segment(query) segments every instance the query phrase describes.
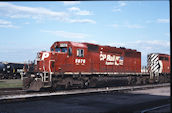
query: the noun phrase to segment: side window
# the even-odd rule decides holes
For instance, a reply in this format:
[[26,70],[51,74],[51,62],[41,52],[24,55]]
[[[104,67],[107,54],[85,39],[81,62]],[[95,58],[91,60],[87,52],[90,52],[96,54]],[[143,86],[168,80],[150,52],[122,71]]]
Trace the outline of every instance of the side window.
[[73,48],[69,47],[69,50],[68,53],[70,57],[72,54],[72,49]]
[[168,61],[169,60],[168,57],[159,57],[159,60],[164,60]]
[[163,57],[159,57],[159,60],[163,60]]
[[166,58],[164,59],[168,61],[169,60],[168,57],[164,57]]
[[82,49],[77,49],[77,56],[80,57],[84,57],[84,50]]

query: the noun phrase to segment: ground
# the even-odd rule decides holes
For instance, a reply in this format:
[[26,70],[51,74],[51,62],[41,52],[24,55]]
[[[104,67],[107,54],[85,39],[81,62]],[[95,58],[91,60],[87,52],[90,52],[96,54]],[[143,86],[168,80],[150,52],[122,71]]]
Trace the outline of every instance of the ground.
[[103,113],[127,111],[136,111],[147,108],[157,105],[161,105],[164,104],[169,103],[170,95],[170,87],[163,87],[165,88],[161,88],[142,90],[134,91],[123,93],[116,92],[106,93],[93,93],[76,95],[60,96],[55,96],[43,98],[32,99],[20,102],[4,103],[0,105],[0,113],[52,113]]
[[22,88],[22,80],[20,79],[13,79],[7,80],[9,79],[5,80],[0,80],[0,89],[5,88]]

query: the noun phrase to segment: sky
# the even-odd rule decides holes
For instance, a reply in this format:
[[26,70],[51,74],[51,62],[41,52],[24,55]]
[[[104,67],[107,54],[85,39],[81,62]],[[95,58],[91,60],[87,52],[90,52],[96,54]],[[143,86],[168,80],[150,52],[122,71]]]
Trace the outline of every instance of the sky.
[[103,45],[107,45],[117,47],[123,47],[127,48],[134,49],[141,52],[142,56],[142,66],[145,66],[147,63],[147,54],[152,53],[161,53],[170,54],[170,16],[169,1],[168,0],[164,1],[69,1],[33,2],[0,2],[0,61],[7,62],[17,62],[21,63],[25,62],[32,61],[36,58],[37,52],[44,50],[46,51],[50,51],[50,47],[55,41],[60,41],[88,42]]

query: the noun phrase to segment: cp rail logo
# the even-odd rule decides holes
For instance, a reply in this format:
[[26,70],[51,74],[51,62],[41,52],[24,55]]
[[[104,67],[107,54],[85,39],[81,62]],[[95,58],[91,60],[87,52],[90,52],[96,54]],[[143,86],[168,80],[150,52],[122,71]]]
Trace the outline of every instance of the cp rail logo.
[[41,61],[42,60],[44,60],[44,59],[49,57],[49,53],[48,52],[44,52],[46,53],[43,53]]
[[109,55],[105,54],[100,54],[100,61],[106,61],[105,64],[108,65],[123,65],[123,57],[121,56],[111,55],[107,54]]
[[41,58],[41,53],[38,53],[37,55],[37,59],[38,61],[43,60],[49,57],[49,53],[48,52],[44,52],[43,54],[42,52],[42,56]]

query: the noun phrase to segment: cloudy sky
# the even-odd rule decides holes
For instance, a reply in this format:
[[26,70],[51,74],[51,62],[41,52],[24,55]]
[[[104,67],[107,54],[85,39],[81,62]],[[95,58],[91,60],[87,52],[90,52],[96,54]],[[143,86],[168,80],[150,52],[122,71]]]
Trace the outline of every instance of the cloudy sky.
[[169,20],[170,16],[169,9],[169,0],[165,1],[99,1],[65,2],[61,1],[49,2],[0,2],[0,61],[15,62],[25,62],[29,60],[34,60],[36,57],[36,53],[43,50],[49,51],[51,45],[56,41],[66,41],[85,42],[89,42],[103,45],[107,45],[119,47],[124,47],[138,50],[138,51],[142,52],[142,65],[146,65],[146,60],[147,54],[154,52],[157,53],[165,53],[170,54],[170,24]]

